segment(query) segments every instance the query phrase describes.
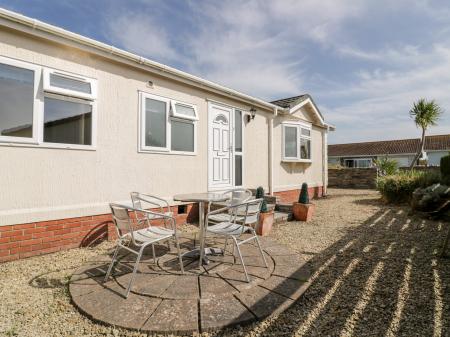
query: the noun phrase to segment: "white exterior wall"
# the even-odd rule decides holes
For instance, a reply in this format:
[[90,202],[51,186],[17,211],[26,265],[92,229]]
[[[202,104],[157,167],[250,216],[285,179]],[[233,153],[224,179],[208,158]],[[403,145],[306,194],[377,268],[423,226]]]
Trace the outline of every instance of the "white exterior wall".
[[[207,191],[207,100],[212,99],[245,110],[249,109],[248,105],[216,95],[137,69],[109,61],[78,50],[2,29],[0,33],[0,55],[98,79],[97,117],[97,150],[78,150],[0,145],[0,185],[2,189],[0,196],[0,225],[4,225],[97,214],[108,212],[108,202],[129,200],[129,193],[134,190],[152,193],[166,197],[179,193]],[[197,155],[180,155],[145,153],[138,152],[138,90],[195,104],[200,118],[197,128]],[[244,127],[244,184],[249,187],[268,186],[268,130],[266,117],[270,115],[269,110],[265,113],[258,110],[256,118]],[[152,89],[146,85],[150,79],[155,83]]]
[[450,151],[432,151],[428,152],[427,151],[428,161],[428,165],[435,166],[440,166],[440,159],[445,156],[449,155]]

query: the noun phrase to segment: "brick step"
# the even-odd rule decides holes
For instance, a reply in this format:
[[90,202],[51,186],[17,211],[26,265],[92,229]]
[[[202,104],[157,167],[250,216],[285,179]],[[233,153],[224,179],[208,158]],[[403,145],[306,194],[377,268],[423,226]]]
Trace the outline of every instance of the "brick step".
[[288,213],[292,213],[292,203],[277,203],[275,209],[276,211]]
[[275,211],[274,216],[274,224],[278,224],[284,222],[292,220],[292,214],[290,213],[285,212]]

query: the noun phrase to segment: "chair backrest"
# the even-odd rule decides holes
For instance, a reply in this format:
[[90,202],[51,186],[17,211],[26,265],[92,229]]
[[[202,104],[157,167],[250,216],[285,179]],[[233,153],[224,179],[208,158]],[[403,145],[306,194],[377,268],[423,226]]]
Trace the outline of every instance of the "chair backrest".
[[112,218],[119,238],[125,235],[129,234],[134,244],[133,225],[133,221],[128,213],[134,209],[124,205],[111,203],[110,206],[112,214]]
[[[133,205],[133,207],[139,210],[151,209],[158,208],[160,213],[164,213],[164,208],[167,208],[167,211],[170,211],[169,203],[165,200],[156,196],[137,192],[131,192],[131,198]],[[136,219],[140,220],[138,221],[149,220],[160,219],[160,217],[156,215],[139,213],[138,211],[135,211]]]
[[241,188],[243,189],[237,189],[231,190],[227,193],[230,193],[231,195],[230,203],[231,205],[235,205],[241,203],[242,203],[248,200],[252,197],[252,193],[250,190]]

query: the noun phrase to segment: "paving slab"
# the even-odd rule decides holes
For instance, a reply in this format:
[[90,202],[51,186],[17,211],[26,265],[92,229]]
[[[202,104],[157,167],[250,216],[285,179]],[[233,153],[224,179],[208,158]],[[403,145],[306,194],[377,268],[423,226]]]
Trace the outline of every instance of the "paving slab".
[[221,297],[213,297],[200,300],[200,309],[201,325],[202,331],[226,327],[228,326],[247,323],[255,319],[254,315],[236,298],[233,296]]
[[298,299],[304,292],[308,287],[310,283],[302,281],[273,275],[271,277],[260,284],[262,288],[263,287],[277,293],[294,300]]
[[312,272],[310,267],[304,264],[300,266],[296,265],[276,265],[274,269],[272,274],[278,276],[295,279],[302,281],[306,281],[309,280],[310,276],[311,276]]
[[150,317],[144,324],[141,329],[142,331],[163,332],[190,332],[199,330],[198,323],[198,300],[166,300],[165,298]]
[[231,294],[238,291],[236,289],[223,279],[218,276],[199,276],[200,284],[200,294],[201,298],[206,298],[219,295],[226,294]]
[[283,311],[295,302],[291,299],[290,299],[264,288],[257,286],[245,292],[236,295],[249,310],[260,319],[273,315],[278,314]]

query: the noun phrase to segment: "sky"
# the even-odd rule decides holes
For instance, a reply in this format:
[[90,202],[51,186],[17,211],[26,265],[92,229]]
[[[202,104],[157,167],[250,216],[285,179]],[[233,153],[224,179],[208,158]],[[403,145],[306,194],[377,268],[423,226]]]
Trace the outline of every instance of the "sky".
[[329,143],[339,143],[420,137],[420,132],[409,115],[412,104],[420,98],[433,99],[445,110],[438,125],[429,129],[428,134],[450,133],[450,1],[404,0],[277,0],[258,1],[142,0],[77,0],[20,0],[14,1],[0,0],[0,6],[135,53],[268,101],[308,93],[312,96],[328,123],[335,125],[337,130],[329,135]]

